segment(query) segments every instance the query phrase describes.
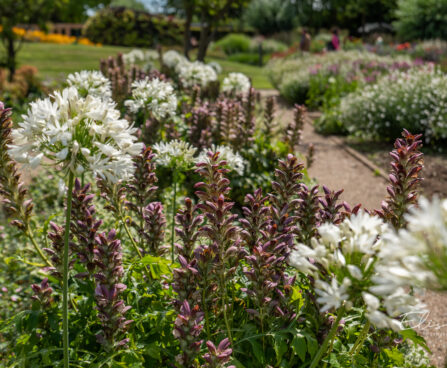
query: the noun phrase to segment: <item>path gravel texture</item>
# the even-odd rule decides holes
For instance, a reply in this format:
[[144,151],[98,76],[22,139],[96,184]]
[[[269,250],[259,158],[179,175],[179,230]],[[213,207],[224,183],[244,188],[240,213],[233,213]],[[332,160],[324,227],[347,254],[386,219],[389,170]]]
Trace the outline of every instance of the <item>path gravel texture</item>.
[[[310,120],[305,125],[301,142],[300,152],[306,154],[309,145],[313,143],[315,150],[315,160],[309,171],[310,176],[316,179],[319,184],[324,184],[333,190],[344,189],[342,199],[352,206],[361,203],[363,208],[372,209],[380,208],[381,201],[385,198],[387,181],[364,164],[366,160],[374,166],[364,155],[362,161],[349,153],[342,144],[342,140],[320,135],[315,132]],[[432,352],[432,363],[439,368],[444,368],[444,359],[447,353],[447,294],[427,292],[419,297],[427,306],[428,312],[423,316],[423,320],[418,328],[418,332],[426,339],[428,345]],[[278,99],[278,108],[276,114],[276,120],[282,130],[293,117],[293,110]],[[264,91],[262,97],[276,94],[272,91]]]

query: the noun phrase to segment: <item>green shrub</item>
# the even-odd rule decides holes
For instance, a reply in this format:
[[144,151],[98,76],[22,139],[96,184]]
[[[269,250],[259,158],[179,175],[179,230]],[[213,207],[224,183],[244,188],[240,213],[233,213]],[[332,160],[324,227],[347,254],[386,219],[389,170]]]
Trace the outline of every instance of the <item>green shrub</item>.
[[323,129],[341,124],[345,130],[351,134],[365,138],[386,139],[391,139],[404,128],[414,133],[423,133],[426,143],[433,143],[444,142],[447,138],[447,115],[444,108],[447,104],[447,76],[429,66],[412,70],[405,72],[397,72],[384,76],[375,84],[363,87],[341,99],[340,105],[330,114],[324,116]]
[[272,39],[263,39],[265,40],[254,39],[251,43],[251,48],[253,52],[257,52],[259,47],[259,43],[262,43],[262,48],[264,53],[274,53],[287,51],[288,47],[285,43]]
[[218,41],[213,45],[213,48],[222,49],[226,55],[230,55],[238,53],[249,52],[251,47],[251,39],[247,36],[243,34],[239,34],[233,33],[235,34],[229,34]]
[[264,35],[270,35],[278,32],[291,30],[297,25],[297,20],[295,6],[292,1],[276,0],[253,0],[247,8],[245,14],[245,18],[248,24]]
[[163,16],[154,16],[147,13],[120,7],[122,8],[106,8],[100,11],[90,18],[86,23],[83,30],[83,34],[93,42],[111,45],[116,45],[138,47],[152,47],[159,43],[167,45],[181,44],[182,40],[183,26],[180,22],[174,19]]
[[[228,60],[245,64],[254,65],[259,65],[259,54],[257,53],[251,52],[253,53],[239,53],[228,56]],[[269,56],[264,54],[263,56],[263,60],[262,64],[264,64],[269,61]]]
[[396,13],[398,19],[394,24],[398,34],[403,40],[426,39],[447,39],[447,0],[399,0],[398,5],[398,9]]

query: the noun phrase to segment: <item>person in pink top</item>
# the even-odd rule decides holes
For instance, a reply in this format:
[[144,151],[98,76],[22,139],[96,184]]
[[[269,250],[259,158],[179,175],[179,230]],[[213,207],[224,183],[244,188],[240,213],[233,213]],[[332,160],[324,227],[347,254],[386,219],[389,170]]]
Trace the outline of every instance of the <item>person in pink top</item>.
[[338,29],[334,29],[332,32],[332,38],[331,43],[332,41],[333,50],[337,51],[338,50],[340,49],[340,43],[338,35]]

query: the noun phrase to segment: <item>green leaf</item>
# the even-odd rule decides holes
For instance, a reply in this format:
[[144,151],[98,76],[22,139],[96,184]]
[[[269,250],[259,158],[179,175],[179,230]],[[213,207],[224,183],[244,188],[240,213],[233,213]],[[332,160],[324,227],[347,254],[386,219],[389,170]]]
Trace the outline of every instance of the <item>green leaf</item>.
[[319,346],[317,341],[316,338],[308,334],[305,334],[306,339],[307,341],[308,351],[311,356],[315,356],[314,355],[317,351]]
[[281,361],[283,355],[287,352],[288,348],[285,337],[281,334],[276,334],[273,336],[274,342],[274,348],[276,355],[278,365]]
[[251,338],[247,341],[249,341],[252,347],[252,350],[254,355],[258,362],[259,362],[262,364],[264,364],[264,357],[263,350],[261,344],[254,339],[255,338]]
[[298,355],[300,359],[304,362],[305,360],[307,349],[306,339],[302,334],[299,334],[295,335],[292,341],[292,347],[295,354]]
[[427,352],[431,353],[431,351],[427,345],[425,339],[421,336],[419,336],[415,330],[411,329],[407,329],[400,331],[400,333],[404,339],[408,339],[410,340],[417,345],[418,345],[424,348]]
[[160,361],[161,357],[160,356],[160,348],[155,344],[157,343],[152,343],[148,345],[145,350],[148,355],[154,359]]

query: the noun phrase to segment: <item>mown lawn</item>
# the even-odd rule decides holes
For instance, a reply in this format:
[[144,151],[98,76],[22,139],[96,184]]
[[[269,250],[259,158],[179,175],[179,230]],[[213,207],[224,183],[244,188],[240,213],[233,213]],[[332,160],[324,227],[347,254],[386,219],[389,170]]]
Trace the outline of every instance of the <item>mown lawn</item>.
[[[40,77],[46,79],[63,79],[67,74],[85,69],[87,70],[98,69],[100,59],[108,57],[110,55],[115,55],[119,52],[129,52],[132,48],[108,46],[96,47],[81,45],[63,45],[44,43],[25,43],[19,53],[18,58],[19,65],[32,65],[38,68]],[[223,69],[222,78],[230,72],[240,72],[245,74],[252,79],[254,87],[258,89],[271,89],[272,87],[263,68],[230,61],[212,56],[206,60],[219,62]],[[0,53],[5,52],[0,48]]]

